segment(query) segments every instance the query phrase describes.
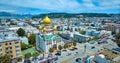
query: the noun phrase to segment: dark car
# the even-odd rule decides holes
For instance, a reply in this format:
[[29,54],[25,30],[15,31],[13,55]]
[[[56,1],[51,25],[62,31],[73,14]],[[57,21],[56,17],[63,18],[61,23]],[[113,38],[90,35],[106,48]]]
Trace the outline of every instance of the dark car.
[[61,56],[61,53],[57,53],[54,55]]
[[58,60],[58,57],[55,57],[54,59],[55,61]]
[[68,50],[63,50],[65,52]]
[[33,59],[32,57],[32,61],[35,61],[39,58],[34,57]]
[[74,51],[74,49],[69,49],[72,51]]
[[39,60],[43,60],[45,58],[41,57],[40,56]]
[[31,63],[31,61],[27,59],[26,60],[25,58],[24,63]]
[[90,48],[92,49],[96,48],[94,47],[94,46]]
[[77,62],[82,59],[80,58],[76,58],[75,62],[76,61]]
[[53,56],[52,54],[48,54],[48,58],[50,57],[54,57]]

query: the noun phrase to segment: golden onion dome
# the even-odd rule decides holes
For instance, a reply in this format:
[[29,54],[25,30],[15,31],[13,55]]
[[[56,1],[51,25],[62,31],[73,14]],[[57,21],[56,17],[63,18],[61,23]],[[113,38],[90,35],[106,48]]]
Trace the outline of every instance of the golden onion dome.
[[43,30],[45,33],[47,29],[45,28],[43,28]]
[[54,25],[53,30],[56,30],[58,28],[55,26]]
[[43,23],[46,25],[52,24],[51,23],[51,21],[49,17],[47,16],[43,19]]
[[42,26],[38,26],[40,27],[37,29],[42,30]]

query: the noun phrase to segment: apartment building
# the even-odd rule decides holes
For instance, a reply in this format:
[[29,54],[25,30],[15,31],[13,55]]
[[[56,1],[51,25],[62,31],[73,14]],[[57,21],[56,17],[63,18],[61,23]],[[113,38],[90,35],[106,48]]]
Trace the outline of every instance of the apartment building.
[[5,39],[5,40],[0,39],[0,56],[7,54],[10,55],[11,58],[15,58],[21,56],[21,51],[20,40],[17,38],[12,39],[14,38],[9,39],[11,40],[6,39],[8,40]]

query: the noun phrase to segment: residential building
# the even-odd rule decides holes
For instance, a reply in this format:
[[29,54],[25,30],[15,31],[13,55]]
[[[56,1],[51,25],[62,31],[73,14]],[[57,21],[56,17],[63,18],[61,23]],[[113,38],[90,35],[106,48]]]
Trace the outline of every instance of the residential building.
[[22,43],[27,44],[28,46],[29,42],[28,44],[28,38],[26,37],[20,37],[21,44]]
[[21,49],[20,42],[19,38],[16,37],[12,38],[8,37],[10,38],[7,37],[2,38],[4,39],[0,38],[0,56],[7,54],[10,55],[11,58],[15,58],[21,56]]
[[115,33],[120,33],[120,24],[110,23],[108,23],[104,26],[103,27],[104,30],[111,31]]
[[85,42],[91,38],[92,38],[92,37],[85,35],[83,35],[78,32],[74,33],[74,40],[77,42],[81,43]]

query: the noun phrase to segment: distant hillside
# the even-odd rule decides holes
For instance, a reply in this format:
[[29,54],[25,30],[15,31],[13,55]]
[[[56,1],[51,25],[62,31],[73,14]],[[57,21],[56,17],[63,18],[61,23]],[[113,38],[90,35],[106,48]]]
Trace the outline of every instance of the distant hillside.
[[26,14],[24,15],[16,14],[7,12],[0,12],[0,18],[28,18],[26,17],[31,18],[33,16],[31,15]]
[[43,18],[47,15],[51,18],[57,18],[64,17],[65,18],[78,17],[81,15],[83,15],[83,17],[110,17],[114,15],[120,15],[120,14],[113,14],[99,13],[80,13],[76,14],[72,13],[51,13],[47,14],[42,14],[35,16],[32,17],[35,18]]
[[9,16],[16,15],[18,14],[14,14],[7,12],[0,12],[0,16]]

